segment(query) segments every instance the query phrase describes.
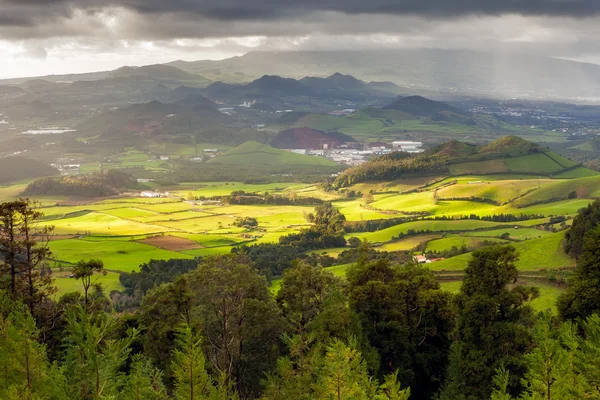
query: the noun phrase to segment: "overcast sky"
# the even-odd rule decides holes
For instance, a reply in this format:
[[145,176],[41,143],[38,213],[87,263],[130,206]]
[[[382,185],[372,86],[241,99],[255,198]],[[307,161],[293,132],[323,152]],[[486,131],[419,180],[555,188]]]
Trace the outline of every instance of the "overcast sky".
[[124,65],[143,65],[177,60],[220,59],[256,50],[316,50],[371,48],[431,48],[488,50],[527,53],[600,63],[600,0],[285,0],[0,0],[0,78],[93,71],[114,69]]

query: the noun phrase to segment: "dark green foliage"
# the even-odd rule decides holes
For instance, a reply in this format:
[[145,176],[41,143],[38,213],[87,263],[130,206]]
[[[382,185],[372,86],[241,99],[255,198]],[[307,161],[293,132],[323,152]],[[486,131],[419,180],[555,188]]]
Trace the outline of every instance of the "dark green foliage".
[[38,204],[28,199],[20,199],[10,202],[0,203],[0,289],[7,290],[14,299],[19,299],[27,304],[31,313],[37,318],[42,318],[45,313],[44,308],[51,304],[50,298],[57,291],[53,283],[52,274],[46,260],[52,255],[48,245],[53,231],[53,227],[40,226],[39,222],[43,215],[38,209]]
[[250,229],[255,228],[258,226],[258,222],[256,218],[250,217],[238,217],[233,223],[233,225],[237,227],[241,227]]
[[295,245],[285,244],[279,244],[262,243],[249,246],[236,247],[232,249],[232,254],[245,254],[252,262],[255,268],[263,275],[270,279],[275,276],[281,276],[284,271],[292,266],[292,261],[300,257],[302,250]]
[[600,293],[598,289],[600,286],[600,225],[585,233],[574,276],[569,283],[568,290],[559,297],[557,305],[562,318],[566,319],[575,320],[581,318],[585,318],[595,313],[600,312]]
[[255,271],[247,258],[241,254],[205,258],[197,269],[169,284],[163,285],[149,292],[142,303],[140,311],[140,322],[145,329],[144,346],[145,352],[163,371],[169,368],[177,327],[183,319],[191,326],[199,328],[202,333],[204,350],[214,376],[225,375],[227,385],[233,385],[243,398],[257,393],[262,375],[272,367],[279,353],[278,344],[283,326],[279,310],[267,287],[266,280]]
[[62,195],[80,197],[99,197],[119,194],[122,189],[134,189],[137,185],[137,181],[130,175],[122,171],[116,170],[109,170],[103,173],[87,175],[67,176],[56,178],[41,178],[29,184],[23,194],[26,195]]
[[334,235],[342,233],[344,230],[344,225],[346,220],[345,216],[338,211],[337,208],[333,207],[331,203],[326,203],[315,208],[314,219],[315,229],[321,233],[325,234]]
[[28,159],[16,156],[0,158],[0,183],[36,178],[59,175],[60,173],[57,169],[37,160]]
[[441,393],[441,399],[453,399],[476,400],[489,398],[493,390],[493,379],[499,366],[503,366],[509,371],[510,377],[508,387],[510,395],[517,395],[523,390],[519,379],[525,372],[523,354],[531,347],[531,337],[527,326],[531,324],[531,309],[524,304],[533,293],[530,289],[519,287],[509,289],[508,285],[515,284],[518,274],[515,263],[519,257],[512,246],[494,246],[474,252],[465,271],[465,277],[461,290],[457,298],[456,305],[459,312],[445,385]]
[[247,205],[261,204],[282,205],[319,205],[325,203],[322,199],[311,197],[285,196],[268,194],[267,192],[264,196],[254,193],[247,193],[243,191],[235,191],[237,192],[232,192],[230,196],[213,197],[228,204]]
[[588,232],[596,227],[600,221],[600,200],[596,200],[585,208],[581,209],[573,221],[570,231],[566,233],[565,251],[574,258],[579,258],[583,250],[584,239],[587,233]]
[[450,346],[449,334],[453,326],[452,295],[440,289],[435,277],[428,269],[415,265],[397,266],[392,265],[389,260],[383,259],[372,262],[360,262],[348,271],[349,293],[350,306],[360,317],[364,334],[370,345],[377,351],[380,361],[378,368],[381,374],[388,374],[397,371],[399,380],[410,387],[415,399],[428,399],[440,388]]
[[394,180],[406,175],[424,175],[424,176],[450,173],[445,163],[440,160],[435,158],[418,156],[404,157],[406,156],[398,157],[383,156],[347,170],[337,177],[334,186],[339,188],[349,186],[357,183],[369,181]]
[[135,295],[140,297],[146,294],[147,291],[163,283],[171,282],[180,276],[196,268],[198,264],[199,260],[179,259],[173,259],[169,260],[152,260],[145,264],[141,264],[139,272],[121,273],[119,279],[121,283],[126,289],[126,293],[130,295]]

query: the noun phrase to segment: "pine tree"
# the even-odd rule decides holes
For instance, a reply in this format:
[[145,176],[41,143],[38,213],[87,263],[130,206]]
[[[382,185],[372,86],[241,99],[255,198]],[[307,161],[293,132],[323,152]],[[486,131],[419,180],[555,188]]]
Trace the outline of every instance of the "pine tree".
[[122,389],[119,398],[122,400],[168,400],[166,389],[162,380],[162,372],[154,367],[149,360],[142,355],[138,354],[132,358],[130,372]]
[[186,323],[178,330],[176,341],[176,348],[173,353],[173,363],[172,368],[175,384],[174,394],[176,400],[201,400],[215,395],[215,388],[211,379],[206,370],[206,360],[202,350],[202,340],[199,335],[193,333],[190,325]]
[[10,301],[6,293],[0,291],[0,399],[39,400],[54,400],[67,399],[65,388],[65,380],[58,368],[50,365],[46,355],[45,346],[37,341],[39,332],[34,320],[26,306],[19,302]]
[[546,313],[541,316],[534,330],[534,340],[535,348],[529,353],[525,355],[527,370],[523,380],[527,392],[522,398],[534,400],[571,399],[583,398],[583,392],[579,390],[581,386],[575,384],[577,379],[576,372],[569,363],[568,349],[563,346],[560,340],[560,331],[551,314]]
[[135,340],[138,334],[136,330],[129,331],[127,337],[122,339],[113,339],[117,324],[117,320],[105,313],[88,314],[80,305],[67,311],[68,335],[66,339],[66,373],[70,381],[71,395],[73,399],[97,399],[116,395],[123,385],[125,377],[121,371],[123,365],[129,357],[131,343]]

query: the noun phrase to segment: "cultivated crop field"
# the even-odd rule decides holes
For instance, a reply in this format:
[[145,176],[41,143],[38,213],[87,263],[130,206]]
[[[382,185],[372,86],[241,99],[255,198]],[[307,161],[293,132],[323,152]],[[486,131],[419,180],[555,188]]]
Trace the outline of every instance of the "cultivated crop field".
[[[310,226],[307,216],[314,211],[314,206],[286,205],[244,205],[204,202],[200,199],[229,195],[233,191],[295,197],[312,197],[331,202],[351,222],[409,218],[406,222],[368,232],[346,233],[347,240],[353,237],[368,241],[378,251],[446,254],[446,259],[428,264],[435,274],[459,276],[471,257],[470,253],[484,244],[504,243],[513,245],[520,252],[519,269],[523,271],[542,271],[572,267],[574,263],[563,251],[564,229],[578,210],[600,195],[600,177],[579,177],[572,179],[550,179],[506,173],[490,175],[441,178],[412,178],[390,182],[368,182],[344,189],[371,195],[368,204],[366,196],[348,197],[344,192],[326,191],[319,186],[293,183],[281,183],[250,185],[237,182],[191,183],[168,187],[169,196],[160,198],[123,197],[79,200],[62,197],[40,198],[40,209],[45,215],[40,224],[54,226],[55,240],[50,242],[60,293],[79,288],[78,282],[68,276],[69,267],[81,259],[101,259],[109,275],[97,277],[107,290],[120,289],[119,273],[137,271],[140,265],[154,259],[190,258],[229,253],[233,247],[261,243],[276,243],[281,237]],[[545,286],[533,304],[553,308],[552,297],[561,290],[555,286]],[[0,188],[0,201],[16,198],[26,185],[18,183]],[[498,214],[532,215],[512,222],[484,219]],[[236,218],[255,217],[259,227],[251,228],[235,226]],[[315,250],[335,258],[347,248]],[[349,264],[331,267],[331,271],[343,277]],[[546,225],[552,216],[565,216],[564,224]],[[566,163],[563,159],[555,160],[543,155],[551,163]]]

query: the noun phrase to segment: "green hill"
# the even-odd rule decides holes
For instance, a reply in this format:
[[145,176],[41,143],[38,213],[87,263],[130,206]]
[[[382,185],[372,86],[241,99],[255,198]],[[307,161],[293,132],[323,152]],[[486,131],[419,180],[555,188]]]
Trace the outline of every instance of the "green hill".
[[321,157],[304,155],[277,149],[270,146],[253,141],[248,141],[241,145],[228,151],[222,155],[208,161],[209,163],[222,164],[257,165],[305,165],[336,166],[334,162]]
[[[554,176],[577,170],[577,165],[569,160],[526,140],[513,136],[508,136],[484,146],[476,146],[463,143],[454,140],[429,150],[422,154],[414,156],[403,153],[394,153],[376,158],[366,163],[345,171],[335,181],[336,186],[341,187],[367,181],[393,180],[409,176],[443,176],[497,174],[512,174],[540,176]],[[577,177],[580,172],[572,177]]]
[[59,170],[39,161],[16,156],[9,156],[11,157],[0,158],[0,181],[1,183],[21,180],[59,175]]
[[385,109],[401,111],[410,115],[422,117],[428,117],[438,121],[472,117],[470,113],[444,103],[428,99],[421,96],[410,96],[408,97],[402,97],[398,99],[384,108]]

